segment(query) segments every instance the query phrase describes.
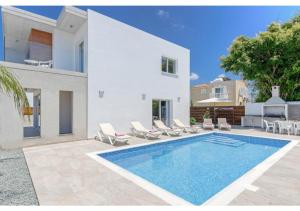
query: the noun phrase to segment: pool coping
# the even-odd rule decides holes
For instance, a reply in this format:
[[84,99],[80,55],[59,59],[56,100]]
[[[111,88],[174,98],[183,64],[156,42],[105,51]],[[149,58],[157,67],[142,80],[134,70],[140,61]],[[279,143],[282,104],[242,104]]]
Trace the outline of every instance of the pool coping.
[[288,138],[268,137],[260,135],[248,135],[240,133],[235,133],[228,131],[224,132],[216,131],[211,131],[207,132],[194,134],[182,137],[175,137],[163,140],[159,140],[152,142],[126,146],[111,149],[92,152],[85,154],[99,163],[105,166],[116,173],[117,173],[135,184],[156,196],[171,205],[190,205],[195,206],[195,205],[176,195],[166,190],[119,166],[99,156],[97,154],[123,150],[161,143],[175,141],[181,139],[189,138],[213,133],[226,134],[255,137],[277,140],[289,141],[289,143],[284,146],[261,162],[242,175],[238,178],[205,201],[204,203],[200,204],[201,206],[208,205],[227,205],[235,198],[246,189],[250,187],[252,183],[260,177],[278,161],[289,151],[295,146],[297,145],[299,141]]

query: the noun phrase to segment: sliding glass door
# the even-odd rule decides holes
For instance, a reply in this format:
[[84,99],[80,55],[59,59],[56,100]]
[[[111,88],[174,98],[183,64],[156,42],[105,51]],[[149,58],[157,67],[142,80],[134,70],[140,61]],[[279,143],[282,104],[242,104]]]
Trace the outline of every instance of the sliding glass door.
[[171,104],[169,100],[153,100],[152,103],[152,119],[155,120],[160,120],[164,122],[167,126],[170,126],[171,123],[170,116],[171,115],[170,110]]

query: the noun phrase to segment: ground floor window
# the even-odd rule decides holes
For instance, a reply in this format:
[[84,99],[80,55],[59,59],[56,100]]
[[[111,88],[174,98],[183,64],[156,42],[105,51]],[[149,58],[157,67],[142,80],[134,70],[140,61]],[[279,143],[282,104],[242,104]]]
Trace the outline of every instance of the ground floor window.
[[34,89],[26,88],[25,90],[29,103],[29,107],[24,107],[23,110],[23,116],[24,114],[23,122],[23,135],[25,138],[30,137],[39,137],[41,132],[40,133],[41,123],[41,90],[39,89]]

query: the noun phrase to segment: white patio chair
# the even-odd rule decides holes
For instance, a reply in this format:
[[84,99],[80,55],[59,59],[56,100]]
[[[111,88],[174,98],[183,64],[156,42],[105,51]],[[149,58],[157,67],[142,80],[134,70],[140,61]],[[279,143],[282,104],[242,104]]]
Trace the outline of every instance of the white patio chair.
[[294,135],[298,135],[299,134],[300,136],[300,122],[296,121],[298,122],[294,122]]
[[182,129],[173,129],[168,127],[160,120],[154,120],[155,127],[160,131],[161,131],[165,134],[169,136],[181,136],[182,132]]
[[162,134],[162,132],[160,131],[152,131],[147,129],[138,121],[135,121],[131,122],[132,127],[132,131],[134,135],[138,136],[142,136],[146,139],[159,139],[159,138]]
[[190,126],[192,127],[184,125],[179,119],[173,119],[174,125],[174,127],[181,129],[185,132],[188,133],[196,133],[200,132],[201,128],[194,126]]
[[266,120],[263,120],[266,126],[266,132],[272,131],[271,132],[275,133],[275,128],[276,130],[275,123],[274,122],[270,122]]
[[99,126],[100,130],[98,130],[98,133],[99,139],[103,141],[103,139],[108,139],[111,145],[113,145],[117,142],[120,142],[126,144],[129,140],[132,137],[124,134],[120,134],[116,133],[113,127],[110,123],[100,123]]
[[279,133],[282,134],[285,132],[287,132],[287,133],[289,136],[292,130],[292,124],[288,121],[278,121],[279,129]]

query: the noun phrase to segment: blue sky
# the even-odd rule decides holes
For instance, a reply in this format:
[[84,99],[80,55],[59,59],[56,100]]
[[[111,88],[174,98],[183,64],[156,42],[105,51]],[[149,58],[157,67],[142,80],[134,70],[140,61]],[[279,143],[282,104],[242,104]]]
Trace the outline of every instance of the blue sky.
[[[261,31],[264,31],[269,24],[274,21],[285,22],[297,14],[299,15],[300,7],[240,7],[236,6],[218,7],[200,7],[157,7],[153,6],[147,7],[108,7],[100,6],[98,7],[79,7],[85,10],[89,8],[160,37],[190,49],[191,53],[191,72],[195,73],[200,77],[196,80],[192,80],[190,84],[195,84],[208,82],[224,72],[220,67],[220,63],[219,59],[221,55],[226,55],[227,50],[234,38],[240,35],[254,36]],[[57,18],[62,7],[50,7],[32,6],[30,7],[18,7],[26,10],[55,19]],[[0,59],[3,60],[3,46],[0,49]],[[226,75],[232,78],[239,78],[227,72]],[[2,24],[0,33],[2,37]]]

